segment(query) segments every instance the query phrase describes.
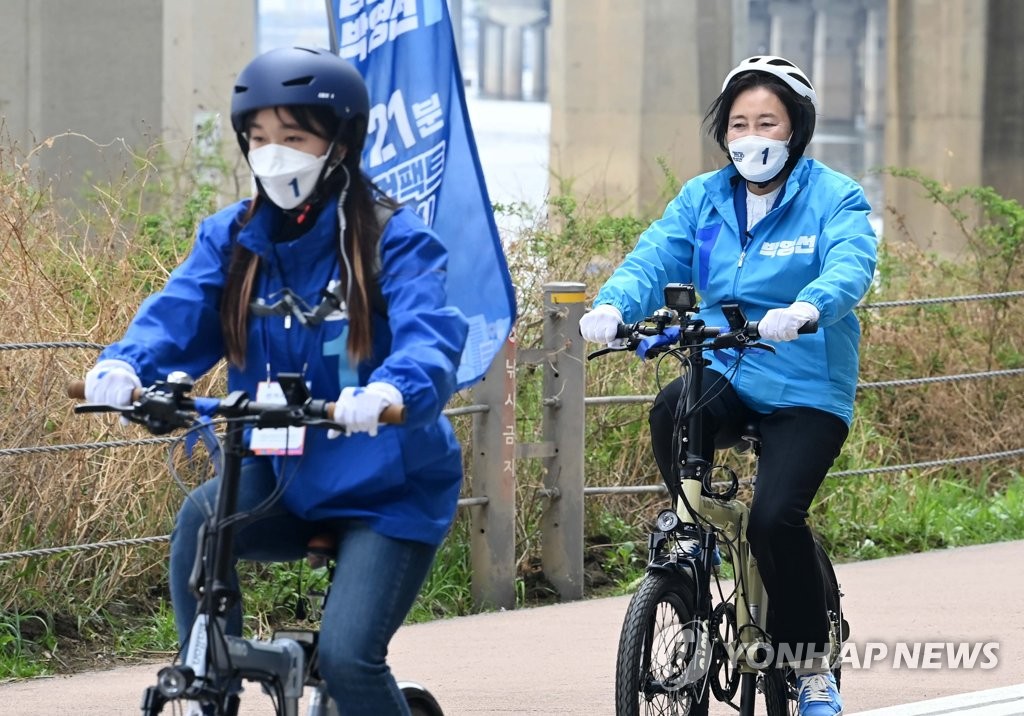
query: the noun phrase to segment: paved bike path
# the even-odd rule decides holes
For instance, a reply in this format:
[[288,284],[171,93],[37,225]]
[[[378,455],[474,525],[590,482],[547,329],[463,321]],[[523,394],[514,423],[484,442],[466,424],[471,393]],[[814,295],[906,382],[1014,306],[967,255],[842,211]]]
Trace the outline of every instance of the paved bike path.
[[[843,692],[849,716],[875,710],[870,716],[919,716],[958,713],[985,716],[1024,714],[1024,540],[837,565],[853,645],[843,670]],[[612,716],[616,643],[628,597],[615,597],[522,610],[469,616],[404,627],[393,641],[391,663],[398,678],[423,682],[437,696],[448,716],[551,715]],[[137,714],[142,690],[152,683],[157,666],[147,665],[0,685],[0,714],[5,716]],[[256,687],[250,685],[245,714],[273,714]],[[736,713],[728,707],[714,703],[711,713],[720,716]],[[959,658],[961,669],[948,666],[951,657]],[[962,668],[973,654],[973,668]]]

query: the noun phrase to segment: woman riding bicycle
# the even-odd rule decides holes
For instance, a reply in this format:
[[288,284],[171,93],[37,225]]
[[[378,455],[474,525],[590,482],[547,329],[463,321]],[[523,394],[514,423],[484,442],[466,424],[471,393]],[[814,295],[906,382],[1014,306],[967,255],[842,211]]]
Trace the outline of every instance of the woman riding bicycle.
[[[235,533],[235,555],[264,562],[302,559],[311,538],[327,532],[337,537],[336,570],[320,628],[319,667],[332,697],[349,716],[409,713],[385,660],[390,640],[408,613],[455,514],[462,475],[460,447],[442,410],[456,387],[456,370],[467,335],[467,321],[446,303],[446,251],[438,238],[411,209],[399,207],[379,191],[359,168],[370,108],[366,85],[355,67],[324,49],[276,49],[254,59],[238,76],[232,98],[231,121],[258,188],[255,197],[230,206],[203,221],[190,256],[172,273],[165,287],[144,302],[121,340],[106,348],[85,381],[87,401],[127,406],[132,389],[182,370],[198,378],[224,357],[229,360],[228,387],[267,400],[280,390],[275,375],[300,372],[314,397],[339,396],[333,419],[347,428],[343,436],[312,430],[283,442],[253,430],[241,479],[238,512],[254,512],[276,488],[283,490],[280,501],[242,521]],[[171,543],[170,586],[180,640],[187,641],[198,602],[188,586],[201,528],[219,487],[215,478],[192,492],[180,510]],[[405,425],[379,427],[378,416],[386,406],[405,406]],[[241,634],[241,608],[229,616],[229,633]]]
[[[747,424],[758,422],[762,439],[757,488],[746,533],[771,602],[772,640],[802,660],[795,664],[800,692],[800,713],[806,716],[832,716],[842,713],[842,701],[823,655],[828,653],[828,622],[823,584],[807,519],[809,506],[847,436],[852,416],[858,368],[859,323],[852,310],[870,286],[876,262],[876,238],[867,217],[870,209],[860,185],[803,154],[813,134],[819,101],[804,72],[784,58],[763,56],[744,59],[727,76],[704,120],[709,132],[731,161],[725,168],[690,179],[599,291],[592,310],[579,321],[582,335],[591,342],[613,343],[619,323],[639,320],[663,304],[663,287],[670,282],[693,283],[701,297],[699,317],[709,325],[727,325],[720,306],[737,302],[750,320],[759,320],[761,338],[777,343],[777,353],[713,351],[705,371],[703,413],[705,444],[697,447],[709,461],[715,449],[738,444]],[[684,381],[676,379],[660,392],[649,414],[653,452],[671,493],[678,493],[678,456],[672,454],[674,415]],[[817,321],[820,331],[796,340],[800,326]]]

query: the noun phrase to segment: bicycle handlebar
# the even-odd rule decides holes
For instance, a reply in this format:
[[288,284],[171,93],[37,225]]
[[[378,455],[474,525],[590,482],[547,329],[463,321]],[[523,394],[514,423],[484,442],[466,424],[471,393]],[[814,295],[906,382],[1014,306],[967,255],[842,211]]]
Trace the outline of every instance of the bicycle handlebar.
[[[700,336],[705,340],[735,333],[742,333],[752,340],[760,340],[759,321],[748,321],[744,327],[736,331],[730,331],[728,327],[704,326],[700,329]],[[646,336],[658,335],[664,332],[662,328],[655,326],[645,326],[644,323],[652,321],[652,317],[634,324],[619,323],[616,335],[616,339],[628,339],[638,334]],[[812,334],[818,331],[818,321],[811,321],[806,323],[798,329],[798,334]]]
[[[196,414],[203,413],[250,420],[258,427],[280,427],[306,425],[343,428],[332,421],[336,403],[322,400],[314,400],[304,395],[294,402],[287,404],[257,402],[249,399],[245,392],[237,391],[223,398],[194,398],[186,395],[187,387],[161,381],[148,388],[138,388],[133,391],[130,406],[87,404],[75,406],[75,412],[118,412],[128,419],[145,425],[153,433],[163,433],[189,425]],[[405,406],[386,406],[379,417],[379,423],[397,425],[405,422]],[[66,390],[68,397],[80,400],[85,399],[85,383],[81,379],[70,382]]]
[[[729,326],[707,326],[690,312],[680,312],[670,309],[658,310],[654,315],[632,324],[619,324],[615,338],[622,341],[621,345],[604,348],[587,355],[589,360],[610,352],[635,351],[647,337],[665,336],[665,340],[649,347],[645,358],[677,348],[696,348],[705,344],[711,349],[754,348],[775,352],[774,346],[760,342],[759,321],[747,321],[738,304],[723,305],[723,310]],[[818,321],[810,321],[799,328],[798,334],[810,334],[818,331]],[[677,335],[669,331],[670,327],[679,330]]]

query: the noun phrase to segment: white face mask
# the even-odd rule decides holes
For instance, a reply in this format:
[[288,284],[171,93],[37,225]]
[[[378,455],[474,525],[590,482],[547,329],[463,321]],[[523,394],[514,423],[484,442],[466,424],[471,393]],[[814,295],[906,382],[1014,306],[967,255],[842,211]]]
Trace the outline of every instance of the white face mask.
[[783,168],[789,156],[788,141],[767,138],[756,135],[748,135],[727,143],[731,158],[739,173],[750,182],[763,183],[775,177]]
[[327,154],[318,157],[308,153],[277,144],[268,144],[249,151],[248,160],[253,174],[259,181],[268,198],[281,209],[292,209],[298,206],[312,194],[327,158]]

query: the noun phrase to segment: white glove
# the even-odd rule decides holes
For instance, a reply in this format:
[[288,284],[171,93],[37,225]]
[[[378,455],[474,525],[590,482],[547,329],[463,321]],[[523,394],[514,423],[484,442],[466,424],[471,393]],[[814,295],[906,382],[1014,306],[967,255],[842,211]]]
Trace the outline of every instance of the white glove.
[[142,387],[141,382],[132,366],[125,361],[113,359],[100,360],[92,369],[87,372],[85,379],[85,400],[89,403],[123,407],[132,405],[132,394],[135,389]]
[[581,317],[579,324],[580,333],[585,340],[596,343],[609,344],[615,341],[618,328],[623,322],[622,314],[618,309],[609,304],[599,304]]
[[[345,426],[345,435],[349,436],[357,432],[367,432],[372,438],[377,435],[380,413],[390,405],[403,406],[403,398],[399,390],[387,382],[372,382],[364,387],[344,387],[334,407],[333,421]],[[340,431],[330,430],[327,438],[337,438]]]
[[816,322],[820,316],[819,310],[812,304],[806,302],[798,301],[785,308],[778,308],[769,310],[757,325],[761,338],[771,341],[790,341],[797,338],[799,329],[809,322]]

